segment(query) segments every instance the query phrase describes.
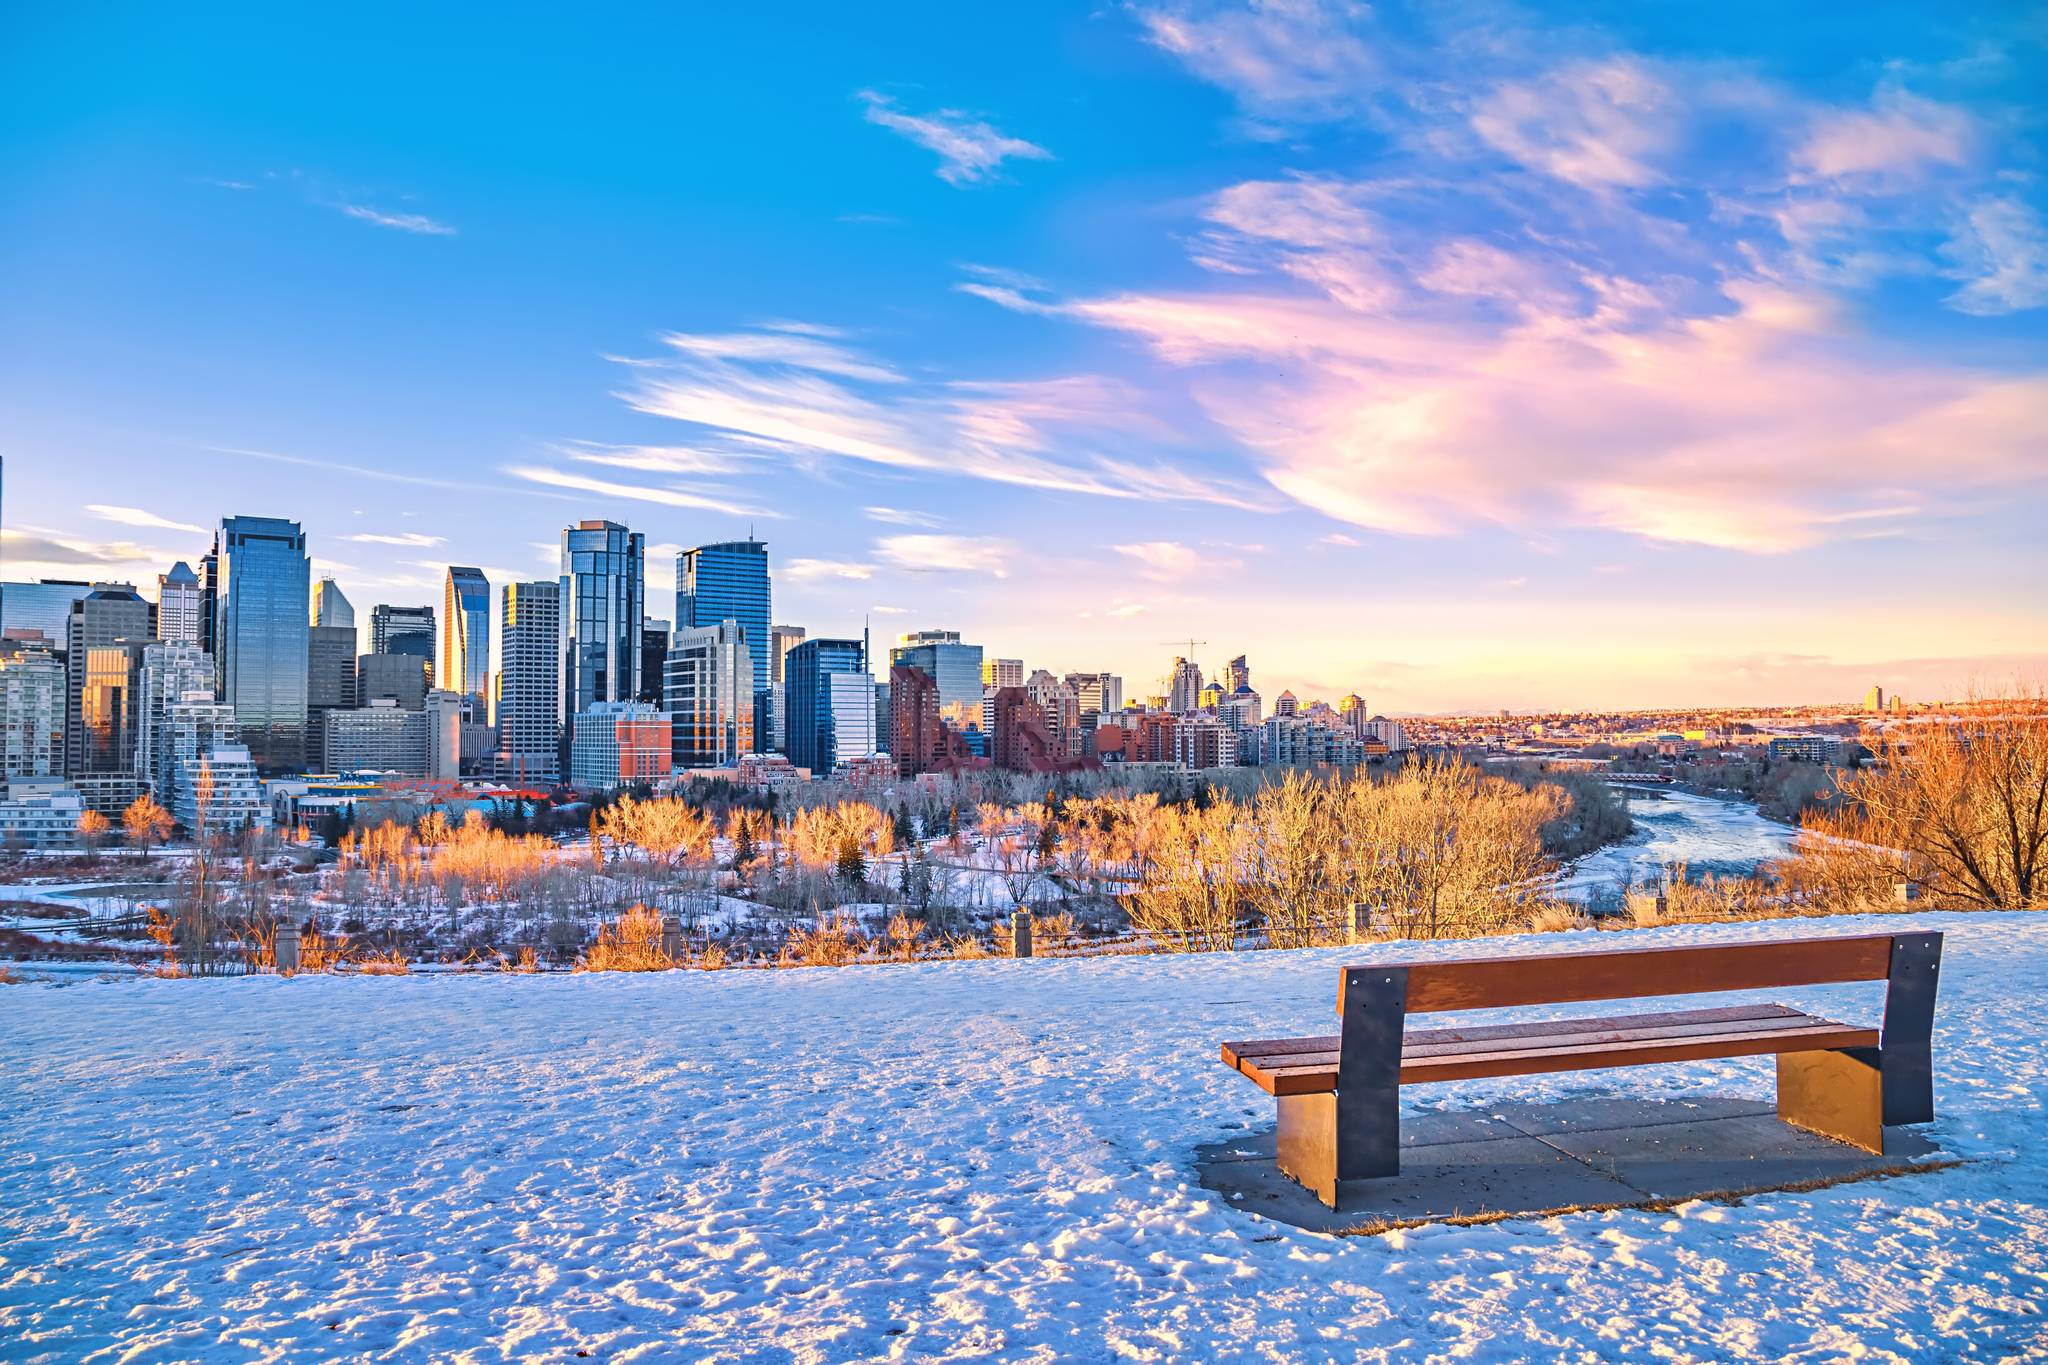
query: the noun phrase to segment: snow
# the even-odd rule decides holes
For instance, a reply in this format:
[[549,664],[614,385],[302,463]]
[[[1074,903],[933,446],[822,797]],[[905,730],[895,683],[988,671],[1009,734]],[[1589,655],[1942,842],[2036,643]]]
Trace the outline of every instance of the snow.
[[[1929,1134],[1967,1164],[1936,1173],[1658,1212],[1614,1212],[1336,1240],[1234,1211],[1196,1183],[1193,1147],[1271,1118],[1270,1100],[1215,1059],[1218,1039],[1325,1025],[1338,965],[1361,949],[624,976],[240,979],[0,986],[0,1358],[11,1361],[640,1359],[827,1361],[899,1358],[1040,1360],[1999,1359],[2048,1349],[2048,1114],[2048,914],[1924,915],[1638,930],[1630,945],[1935,928],[1948,932],[1936,1042],[1939,1119]],[[1598,1093],[1770,1095],[1768,1060],[1741,1060],[1414,1088],[1403,1102],[1419,1110]],[[1375,958],[1553,950],[1591,938],[1586,933],[1372,949]],[[1777,992],[1788,1003],[1873,1018],[1881,986]]]

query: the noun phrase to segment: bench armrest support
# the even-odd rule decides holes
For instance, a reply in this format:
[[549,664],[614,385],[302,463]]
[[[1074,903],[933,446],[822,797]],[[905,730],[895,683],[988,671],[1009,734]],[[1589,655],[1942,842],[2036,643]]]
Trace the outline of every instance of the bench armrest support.
[[1934,1117],[1932,1079],[1931,1034],[1942,946],[1941,933],[1895,935],[1892,945],[1880,1049],[1883,1096],[1883,1122],[1887,1125],[1925,1123]]
[[1398,1093],[1408,986],[1406,968],[1344,968],[1343,972],[1339,1067],[1336,1097],[1336,1173],[1339,1180],[1363,1179],[1398,1173],[1399,1123]]

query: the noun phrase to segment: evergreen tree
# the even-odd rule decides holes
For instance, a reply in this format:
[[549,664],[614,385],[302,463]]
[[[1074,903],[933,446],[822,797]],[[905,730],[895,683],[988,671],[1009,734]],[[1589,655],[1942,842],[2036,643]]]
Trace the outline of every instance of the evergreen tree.
[[865,860],[857,841],[849,838],[842,841],[838,852],[835,870],[840,880],[850,889],[858,889],[865,883],[867,871]]

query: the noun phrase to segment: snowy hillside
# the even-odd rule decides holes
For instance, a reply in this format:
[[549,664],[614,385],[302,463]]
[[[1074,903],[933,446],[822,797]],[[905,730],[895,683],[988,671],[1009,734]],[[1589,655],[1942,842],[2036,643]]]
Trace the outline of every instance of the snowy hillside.
[[[1940,1173],[1714,1204],[1332,1240],[1226,1208],[1195,1183],[1194,1146],[1270,1120],[1270,1101],[1216,1060],[1217,1040],[1326,1026],[1337,964],[1360,950],[617,977],[273,978],[0,987],[0,1357],[10,1361],[216,1359],[868,1359],[1187,1360],[1364,1358],[1994,1359],[2048,1349],[2048,915],[1924,916],[1645,931],[1630,945],[1936,927],[1949,933],[1936,1035],[1937,1141],[1969,1164]],[[1759,1059],[1413,1088],[1403,1102],[1432,1109],[1601,1092],[1770,1095],[1769,1060]],[[1874,1019],[1881,985],[1780,992],[1774,998]],[[1584,934],[1376,951],[1373,956],[1548,951]]]

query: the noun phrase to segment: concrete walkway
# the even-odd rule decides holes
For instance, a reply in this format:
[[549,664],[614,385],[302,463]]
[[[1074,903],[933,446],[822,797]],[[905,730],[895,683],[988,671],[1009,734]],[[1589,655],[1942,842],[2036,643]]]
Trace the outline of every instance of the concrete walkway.
[[1636,1207],[1822,1185],[1950,1164],[1919,1129],[1886,1129],[1884,1155],[1870,1153],[1786,1124],[1767,1100],[1707,1097],[1681,1101],[1591,1098],[1558,1104],[1496,1106],[1483,1112],[1403,1115],[1401,1174],[1392,1178],[1348,1184],[1343,1191],[1344,1212],[1334,1212],[1277,1169],[1272,1128],[1196,1149],[1202,1185],[1223,1195],[1231,1206],[1314,1232],[1368,1232],[1427,1223],[1544,1215],[1591,1208]]

